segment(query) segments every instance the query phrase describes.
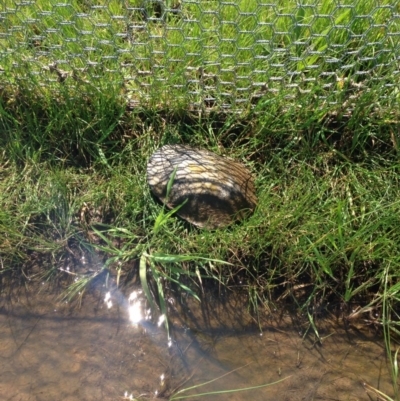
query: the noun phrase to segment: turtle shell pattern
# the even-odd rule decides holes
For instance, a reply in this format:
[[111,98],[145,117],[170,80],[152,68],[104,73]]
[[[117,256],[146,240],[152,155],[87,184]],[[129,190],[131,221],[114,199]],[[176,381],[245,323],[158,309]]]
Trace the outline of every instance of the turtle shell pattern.
[[[147,166],[147,178],[152,193],[170,208],[185,204],[178,210],[177,214],[184,219],[199,227],[216,228],[225,226],[248,215],[255,208],[257,201],[253,179],[249,171],[241,163],[217,155],[209,151],[194,148],[184,145],[166,145],[156,151],[151,157]],[[166,199],[168,182],[176,167],[176,173],[168,199]]]

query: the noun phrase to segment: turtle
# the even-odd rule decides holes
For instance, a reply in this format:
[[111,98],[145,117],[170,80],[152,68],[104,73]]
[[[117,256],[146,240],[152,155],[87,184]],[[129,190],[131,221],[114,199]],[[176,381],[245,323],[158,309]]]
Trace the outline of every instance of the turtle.
[[[182,205],[177,212],[178,216],[198,227],[214,229],[226,226],[245,217],[254,210],[257,203],[254,182],[251,174],[243,164],[232,159],[220,156],[208,150],[195,148],[187,145],[176,144],[163,146],[153,153],[148,162],[147,169],[147,179],[151,192],[163,203],[172,209],[178,206]],[[167,184],[176,168],[176,171],[169,194],[167,199]]]

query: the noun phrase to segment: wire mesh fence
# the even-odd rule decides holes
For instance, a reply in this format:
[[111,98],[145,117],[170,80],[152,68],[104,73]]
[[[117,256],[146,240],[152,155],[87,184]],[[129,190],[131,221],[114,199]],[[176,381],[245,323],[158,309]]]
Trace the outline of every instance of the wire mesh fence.
[[23,1],[0,0],[0,88],[40,90],[51,96],[80,96],[97,91],[116,91],[130,107],[147,106],[240,111],[252,109],[277,99],[284,99],[287,105],[299,104],[300,99],[313,99],[317,104],[342,105],[351,110],[358,97],[371,92],[381,108],[390,108],[398,98],[400,53],[400,2],[393,0],[269,0],[240,0],[226,1],[204,0],[70,0],[63,2],[51,0]]

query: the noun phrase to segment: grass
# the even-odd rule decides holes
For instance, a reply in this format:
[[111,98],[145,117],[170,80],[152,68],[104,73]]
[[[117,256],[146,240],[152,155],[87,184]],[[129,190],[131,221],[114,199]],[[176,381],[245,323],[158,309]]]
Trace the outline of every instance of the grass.
[[[201,384],[195,385],[191,387],[185,388],[179,390],[168,399],[171,401],[181,399],[204,397],[212,395],[215,396],[222,394],[234,393],[235,394],[244,391],[247,393],[251,391],[275,385],[288,379],[290,376],[284,378],[280,380],[270,383],[245,388],[241,388],[226,390],[206,392],[198,394],[186,395],[180,395],[182,394],[196,389],[207,385],[218,380],[227,375],[227,374],[222,376]],[[229,372],[228,374],[233,373]]]
[[[145,12],[138,0],[127,3],[111,0],[101,7],[76,0],[67,4],[46,0],[19,3],[3,0],[0,19],[0,281],[11,275],[23,281],[36,276],[52,279],[74,272],[80,276],[83,258],[99,266],[95,273],[82,276],[87,285],[105,270],[123,280],[133,273],[139,275],[141,261],[151,292],[166,295],[173,286],[199,294],[210,276],[232,289],[247,292],[253,309],[278,305],[296,310],[307,317],[302,333],[313,332],[318,340],[318,320],[326,310],[339,311],[347,322],[360,317],[383,329],[389,353],[392,337],[399,335],[400,184],[399,133],[399,34],[398,1],[356,1],[345,6],[339,2],[288,1],[274,5],[253,1],[224,2],[167,2],[165,9],[147,1]],[[199,230],[170,215],[154,232],[163,208],[151,198],[145,176],[147,159],[156,148],[167,143],[185,143],[206,148],[242,161],[255,173],[259,204],[253,216],[242,224],[215,231]],[[390,353],[395,383],[397,376],[397,350]],[[153,287],[146,266],[161,285]],[[81,281],[69,290],[82,291]],[[216,259],[232,265],[217,264]]]
[[[21,170],[17,166],[4,168],[0,200],[2,211],[1,220],[2,236],[7,239],[2,246],[2,264],[13,270],[33,259],[31,255],[46,259],[47,269],[57,269],[70,261],[72,266],[90,249],[99,248],[110,257],[110,266],[136,259],[150,248],[155,254],[174,255],[206,255],[212,259],[224,260],[233,264],[237,268],[223,268],[222,274],[227,285],[235,283],[234,270],[240,276],[246,276],[246,286],[256,285],[264,302],[291,297],[304,308],[312,310],[323,300],[334,300],[348,304],[363,297],[373,300],[377,311],[382,304],[382,294],[391,294],[391,302],[398,300],[396,289],[383,291],[384,277],[389,277],[389,287],[394,286],[398,275],[400,234],[399,228],[399,166],[397,162],[376,164],[344,163],[329,152],[311,160],[289,160],[279,155],[272,156],[267,166],[253,166],[261,171],[257,179],[260,201],[255,214],[243,224],[215,232],[191,229],[181,220],[169,218],[155,237],[152,231],[161,207],[150,197],[143,171],[146,157],[142,160],[142,167],[137,166],[137,150],[125,153],[126,159],[119,165],[104,167],[101,162],[96,169],[83,170],[32,163]],[[313,283],[309,291],[297,290],[303,283]],[[189,269],[189,262],[185,259],[182,264]]]
[[355,84],[380,84],[379,97],[387,102],[398,99],[398,91],[389,79],[397,70],[396,59],[400,24],[397,17],[399,3],[387,0],[379,2],[359,0],[348,5],[327,1],[316,3],[312,1],[297,2],[289,0],[276,6],[254,0],[238,1],[234,4],[209,1],[199,3],[170,1],[163,7],[158,7],[156,2],[136,0],[126,3],[114,0],[93,6],[78,0],[62,3],[49,0],[42,0],[38,3],[22,3],[17,6],[9,0],[3,2],[2,23],[0,41],[0,63],[3,75],[11,92],[22,86],[29,90],[42,86],[41,92],[53,98],[58,97],[64,100],[80,98],[83,92],[91,98],[96,91],[122,93],[124,98],[146,107],[236,109],[247,111],[250,98],[255,101],[274,99],[286,88],[281,103],[282,107],[297,106],[299,97],[339,106],[355,92]]

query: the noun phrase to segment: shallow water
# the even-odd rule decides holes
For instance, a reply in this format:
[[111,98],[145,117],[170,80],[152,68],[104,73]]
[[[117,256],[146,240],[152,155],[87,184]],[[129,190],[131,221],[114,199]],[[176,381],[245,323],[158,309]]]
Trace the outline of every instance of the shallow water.
[[0,400],[37,401],[57,400],[76,401],[133,399],[140,396],[144,399],[165,398],[182,389],[213,380],[202,387],[178,394],[180,396],[209,392],[243,388],[284,380],[274,385],[253,390],[186,399],[230,400],[369,400],[378,398],[367,394],[364,382],[391,396],[393,392],[383,344],[368,331],[351,329],[346,331],[337,324],[327,322],[321,330],[322,345],[313,342],[311,338],[303,340],[288,317],[277,322],[273,315],[262,323],[262,334],[241,302],[218,304],[215,300],[200,306],[193,304],[183,313],[172,313],[172,342],[169,347],[165,330],[149,323],[134,324],[130,321],[127,308],[129,302],[115,302],[109,309],[104,301],[104,293],[86,295],[80,307],[57,301],[54,295],[44,289],[39,295],[33,287],[1,296],[0,311]]

